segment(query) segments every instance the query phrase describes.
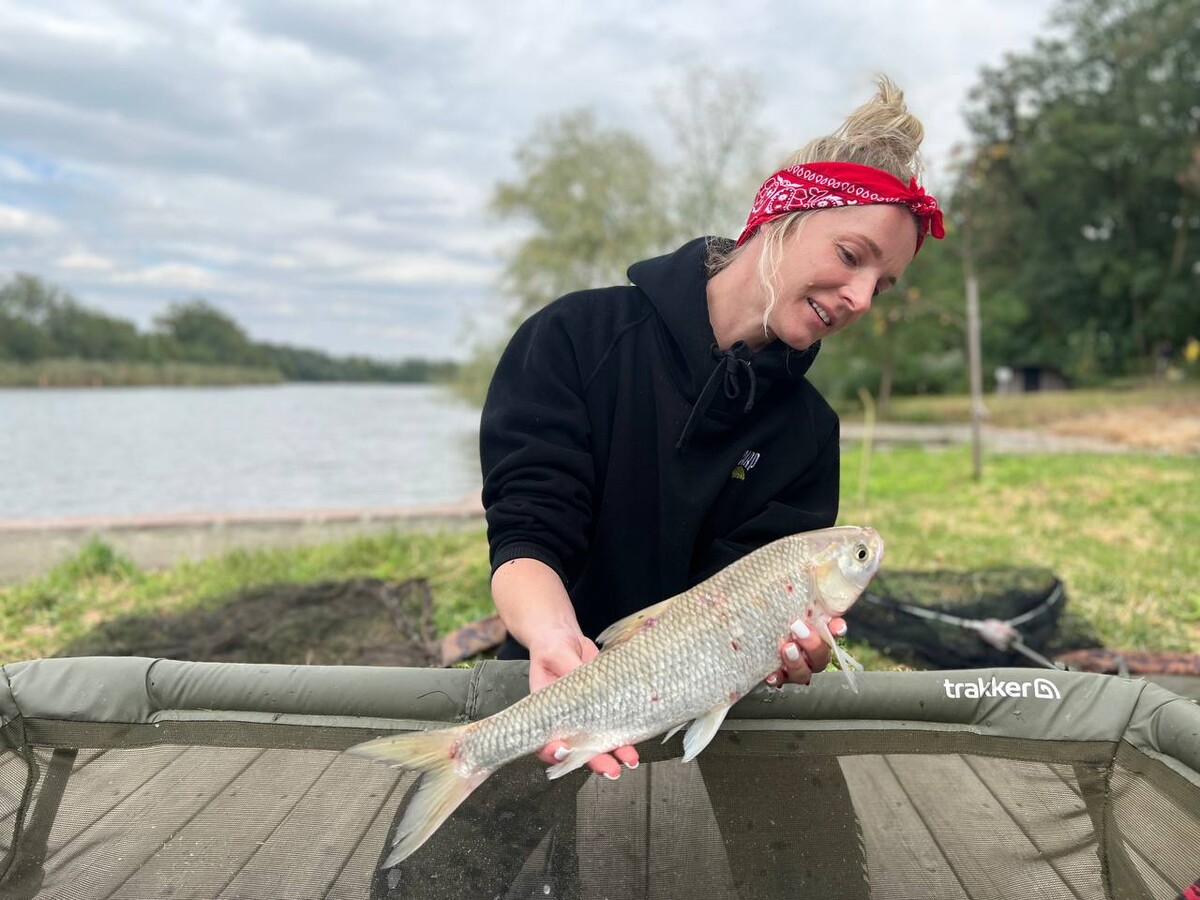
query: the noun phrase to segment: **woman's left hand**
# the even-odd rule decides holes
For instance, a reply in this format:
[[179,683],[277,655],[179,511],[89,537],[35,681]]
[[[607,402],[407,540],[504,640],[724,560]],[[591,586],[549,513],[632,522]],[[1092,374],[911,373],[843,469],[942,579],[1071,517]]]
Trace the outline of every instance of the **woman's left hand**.
[[[801,620],[797,620],[792,627],[792,635],[780,643],[781,667],[766,678],[766,684],[777,687],[787,682],[802,684],[810,683],[812,673],[825,669],[830,661],[832,651],[822,638]],[[833,634],[840,637],[846,633],[847,625],[843,618],[830,619],[829,628]]]

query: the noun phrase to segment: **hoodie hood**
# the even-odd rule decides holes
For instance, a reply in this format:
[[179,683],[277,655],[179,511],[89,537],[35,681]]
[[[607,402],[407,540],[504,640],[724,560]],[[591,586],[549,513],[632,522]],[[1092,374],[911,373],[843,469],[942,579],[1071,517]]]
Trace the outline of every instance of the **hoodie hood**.
[[726,350],[719,349],[708,317],[706,256],[709,244],[722,238],[697,238],[670,254],[639,262],[628,268],[628,277],[649,299],[661,323],[667,368],[681,393],[693,407],[676,448],[684,449],[693,434],[727,430],[738,424],[769,391],[788,389],[808,371],[819,350],[819,342],[803,351],[796,351],[777,339],[756,352],[741,341]]

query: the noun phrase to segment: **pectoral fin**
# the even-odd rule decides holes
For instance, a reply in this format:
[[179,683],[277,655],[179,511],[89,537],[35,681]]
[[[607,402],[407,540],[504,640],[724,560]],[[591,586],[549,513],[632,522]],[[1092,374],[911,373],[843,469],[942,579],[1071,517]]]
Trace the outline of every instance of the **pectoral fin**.
[[853,672],[863,670],[863,666],[838,644],[837,640],[830,631],[827,623],[821,623],[818,627],[819,632],[824,640],[831,648],[837,660],[839,669],[843,672],[850,687],[857,694],[858,688]]
[[718,730],[732,704],[726,704],[710,710],[694,720],[685,735],[683,743],[684,747],[683,762],[688,762],[697,756],[710,742]]
[[630,638],[646,625],[647,620],[656,619],[664,613],[671,601],[670,597],[669,599],[645,608],[610,625],[598,637],[596,642],[606,649],[616,646]]

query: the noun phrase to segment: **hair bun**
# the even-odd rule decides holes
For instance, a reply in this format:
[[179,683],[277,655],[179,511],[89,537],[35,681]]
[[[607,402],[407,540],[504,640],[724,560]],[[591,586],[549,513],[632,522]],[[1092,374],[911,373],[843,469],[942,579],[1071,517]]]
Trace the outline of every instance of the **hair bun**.
[[911,178],[921,179],[919,148],[924,136],[924,129],[919,119],[909,112],[905,104],[903,91],[885,74],[876,78],[877,94],[852,112],[834,133],[812,140],[787,160],[783,167],[820,161],[853,162],[884,170],[907,182]]

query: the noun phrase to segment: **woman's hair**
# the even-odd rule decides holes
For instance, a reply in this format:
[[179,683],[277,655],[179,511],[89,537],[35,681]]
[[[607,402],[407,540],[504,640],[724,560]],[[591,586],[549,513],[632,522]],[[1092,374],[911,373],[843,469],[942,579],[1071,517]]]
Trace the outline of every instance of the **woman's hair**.
[[[780,168],[818,161],[849,162],[871,166],[888,172],[907,184],[910,178],[921,178],[919,147],[925,134],[921,122],[907,110],[902,90],[887,76],[881,75],[876,78],[877,90],[875,96],[852,112],[837,130],[831,134],[814,139],[789,157]],[[789,213],[764,223],[759,230],[762,240],[762,251],[758,265],[758,280],[769,300],[762,320],[765,331],[767,319],[777,300],[775,283],[785,244],[798,233],[804,221],[814,211],[806,210]],[[738,247],[710,244],[706,261],[709,277],[728,266],[745,250],[747,242]]]

